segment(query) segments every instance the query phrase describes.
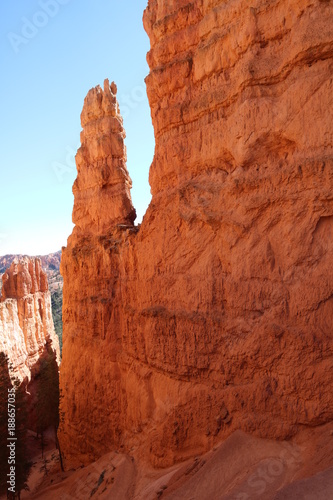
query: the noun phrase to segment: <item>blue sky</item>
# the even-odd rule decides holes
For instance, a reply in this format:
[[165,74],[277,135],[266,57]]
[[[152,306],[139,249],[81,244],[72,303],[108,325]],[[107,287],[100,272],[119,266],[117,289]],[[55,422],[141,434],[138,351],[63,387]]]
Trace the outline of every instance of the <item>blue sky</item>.
[[80,117],[84,98],[90,88],[103,83],[105,78],[116,81],[118,88],[118,97],[127,135],[128,169],[133,180],[132,199],[140,221],[150,201],[148,174],[154,151],[154,138],[144,80],[149,71],[145,56],[149,48],[149,40],[142,26],[142,15],[148,0],[14,0],[2,0],[0,7],[0,53],[1,67],[0,90],[1,122],[0,233],[0,255],[11,253],[44,254],[56,251],[65,245],[72,228],[71,218],[73,205],[72,186],[76,173],[73,157],[79,145]]

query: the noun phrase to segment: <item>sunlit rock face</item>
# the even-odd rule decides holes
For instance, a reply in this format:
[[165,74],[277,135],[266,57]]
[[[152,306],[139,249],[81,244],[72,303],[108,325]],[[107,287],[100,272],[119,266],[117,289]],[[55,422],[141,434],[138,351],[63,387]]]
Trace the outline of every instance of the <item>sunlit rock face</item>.
[[103,91],[99,86],[90,90],[85,99],[81,117],[81,122],[83,129],[81,133],[81,146],[76,155],[76,162],[78,174],[73,186],[74,200],[73,221],[76,225],[76,229],[81,235],[96,234],[103,235],[113,224],[132,224],[136,216],[130,197],[131,180],[127,172],[126,163],[125,133],[122,118],[119,112],[119,106],[116,98],[117,86],[105,79]]
[[49,291],[46,273],[41,267],[41,262],[39,258],[32,258],[24,257],[19,259],[15,259],[9,268],[2,277],[2,294],[0,298],[0,352],[4,352],[8,357],[12,367],[11,374],[21,382],[30,382],[33,373],[38,368],[38,363],[48,344],[55,353],[55,357],[59,363],[59,341],[54,329],[51,307],[51,296]]
[[155,153],[149,177],[153,197],[140,228],[134,228],[121,120],[111,85],[89,91],[82,114],[82,146],[77,155],[78,178],[74,185],[74,230],[62,255],[62,271],[64,278],[64,345],[61,378],[64,419],[60,435],[67,466],[87,463],[113,448],[136,449],[155,465],[163,466],[207,450],[238,428],[261,437],[288,438],[302,426],[317,426],[333,419],[333,362],[332,353],[333,315],[333,219],[332,90],[333,19],[331,1],[290,0],[216,1],[149,0],[143,23],[152,43],[148,58],[150,73],[146,81],[156,142]]

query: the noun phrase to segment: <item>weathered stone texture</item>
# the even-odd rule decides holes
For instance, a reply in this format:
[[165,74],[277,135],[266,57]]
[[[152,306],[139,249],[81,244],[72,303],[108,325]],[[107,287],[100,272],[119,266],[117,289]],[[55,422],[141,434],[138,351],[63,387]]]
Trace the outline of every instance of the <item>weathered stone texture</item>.
[[41,262],[39,258],[32,258],[25,257],[14,260],[9,268],[2,277],[3,285],[0,300],[0,351],[7,355],[12,366],[12,373],[18,380],[28,382],[32,379],[32,371],[45,351],[45,347],[48,342],[55,353],[56,358],[59,363],[59,340],[54,330],[51,307],[51,296],[48,288],[47,275],[41,267]]
[[[68,464],[86,463],[115,447],[141,447],[143,456],[159,467],[207,450],[237,428],[263,437],[286,438],[296,433],[300,426],[317,426],[333,419],[333,266],[333,157],[332,153],[333,39],[332,2],[302,0],[245,0],[163,0],[150,0],[143,21],[151,41],[147,87],[156,139],[155,156],[149,173],[153,198],[140,228],[134,228],[121,121],[112,91],[90,90],[82,114],[82,146],[77,155],[78,178],[74,186],[74,221],[77,225],[61,258],[64,281],[64,346],[61,380],[65,418],[60,437]],[[111,150],[112,169],[107,162]]]

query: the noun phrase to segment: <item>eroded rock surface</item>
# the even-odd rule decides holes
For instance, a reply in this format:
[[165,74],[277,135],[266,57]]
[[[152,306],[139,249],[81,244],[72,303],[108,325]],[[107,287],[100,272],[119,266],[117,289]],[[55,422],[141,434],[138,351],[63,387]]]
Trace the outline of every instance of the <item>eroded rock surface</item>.
[[40,259],[24,257],[13,261],[10,267],[2,276],[2,294],[0,298],[0,351],[7,355],[12,366],[12,374],[21,382],[27,383],[31,380],[32,372],[45,350],[45,346],[49,343],[59,363],[59,340],[54,330],[51,307],[51,296],[49,291],[46,273],[42,268]]
[[76,230],[84,235],[95,234],[104,235],[113,224],[126,224],[133,225],[136,214],[131,202],[130,189],[132,184],[126,168],[126,150],[124,142],[125,134],[116,96],[117,86],[105,79],[103,91],[99,86],[90,90],[85,99],[81,119],[83,130],[81,134],[81,146],[76,155],[76,162],[78,174],[73,186],[74,200],[73,221],[76,225]]
[[[207,0],[149,0],[143,22],[151,41],[147,87],[156,139],[155,157],[149,173],[153,197],[140,229],[133,227],[121,123],[113,91],[90,90],[82,114],[82,147],[77,156],[78,178],[74,185],[75,198],[73,220],[77,224],[61,257],[64,280],[64,345],[61,381],[65,419],[60,437],[68,466],[87,463],[116,447],[140,449],[144,458],[161,467],[206,451],[237,429],[268,438],[289,438],[301,427],[320,425],[333,419],[333,267],[333,158],[332,154],[333,36],[332,2],[323,1],[273,0],[235,1]],[[117,165],[122,165],[115,176],[106,159],[116,150]]]

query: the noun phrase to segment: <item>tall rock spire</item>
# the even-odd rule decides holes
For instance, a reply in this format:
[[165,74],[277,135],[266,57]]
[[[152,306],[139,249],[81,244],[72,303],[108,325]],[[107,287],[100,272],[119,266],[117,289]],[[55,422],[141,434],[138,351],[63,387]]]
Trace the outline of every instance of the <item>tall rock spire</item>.
[[136,213],[133,207],[130,194],[132,183],[126,167],[126,148],[124,142],[126,136],[116,97],[117,87],[113,81],[110,86],[108,78],[104,82],[104,91],[98,86],[90,90],[85,99],[81,117],[82,130],[81,135],[81,145],[76,156],[76,162],[78,174],[73,186],[74,199],[73,220],[77,227],[86,234],[105,234],[111,227],[119,224],[132,225],[136,217]]

